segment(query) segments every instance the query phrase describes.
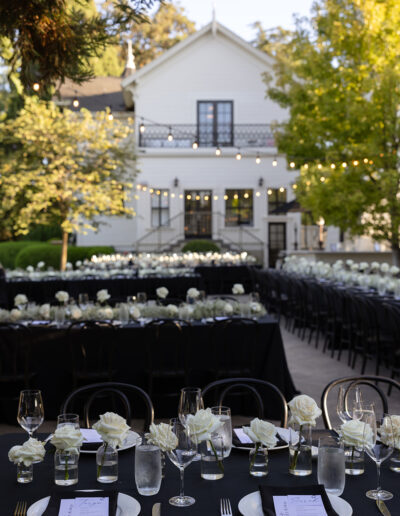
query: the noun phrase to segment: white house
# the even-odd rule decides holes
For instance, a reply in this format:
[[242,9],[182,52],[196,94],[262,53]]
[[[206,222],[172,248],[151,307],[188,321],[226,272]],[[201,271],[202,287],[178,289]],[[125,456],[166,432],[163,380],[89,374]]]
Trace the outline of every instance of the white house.
[[[125,76],[121,83],[122,92],[113,91],[123,99],[126,108],[134,111],[139,173],[137,177],[133,201],[137,216],[131,219],[111,218],[94,233],[77,236],[80,245],[109,244],[120,250],[157,251],[180,249],[184,241],[192,238],[213,239],[223,247],[246,250],[258,256],[265,265],[273,265],[280,250],[300,248],[301,228],[300,213],[287,211],[294,196],[292,185],[297,175],[277,152],[269,123],[285,119],[285,111],[266,97],[266,87],[262,73],[272,70],[270,58],[215,21],[214,21],[166,52],[146,66]],[[107,103],[111,106],[112,94],[107,89]]]

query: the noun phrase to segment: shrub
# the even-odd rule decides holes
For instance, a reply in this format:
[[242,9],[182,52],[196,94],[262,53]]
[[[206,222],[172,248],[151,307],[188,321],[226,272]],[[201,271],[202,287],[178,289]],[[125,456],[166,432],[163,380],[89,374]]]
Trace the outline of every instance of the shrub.
[[32,245],[37,244],[37,242],[27,241],[8,241],[6,242],[0,242],[0,263],[6,268],[10,269],[15,268],[15,260],[20,251],[28,246]]
[[184,245],[181,252],[219,252],[220,250],[219,246],[213,242],[209,240],[192,240]]
[[22,237],[22,241],[23,240],[37,241],[46,242],[50,240],[55,239],[61,240],[62,236],[61,229],[59,225],[47,225],[39,224],[34,227],[31,230],[26,236]]
[[[15,267],[25,268],[29,265],[36,266],[39,261],[45,261],[46,267],[51,266],[56,269],[59,269],[61,253],[61,246],[43,243],[37,243],[36,245],[32,245],[22,250],[17,256],[15,262]],[[89,246],[85,247],[69,246],[68,249],[68,261],[74,264],[79,260],[90,259],[93,254],[110,254],[115,252],[113,247],[109,246]]]

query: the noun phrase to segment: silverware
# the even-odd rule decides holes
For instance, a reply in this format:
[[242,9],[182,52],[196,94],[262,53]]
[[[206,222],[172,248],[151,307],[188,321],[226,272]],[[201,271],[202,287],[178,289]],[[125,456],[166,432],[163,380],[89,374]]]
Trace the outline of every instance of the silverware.
[[230,501],[227,497],[226,499],[222,498],[220,501],[220,508],[221,516],[232,516],[232,511]]
[[25,501],[18,501],[13,516],[26,516],[27,510],[27,502]]
[[382,514],[384,516],[391,516],[391,514],[386,505],[382,500],[377,499],[376,502],[378,508]]
[[153,505],[152,512],[152,516],[161,516],[161,503],[156,503]]

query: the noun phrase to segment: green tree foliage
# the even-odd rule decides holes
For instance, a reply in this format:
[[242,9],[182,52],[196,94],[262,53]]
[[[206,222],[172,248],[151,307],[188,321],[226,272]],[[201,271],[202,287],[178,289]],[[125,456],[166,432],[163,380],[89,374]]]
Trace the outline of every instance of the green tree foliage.
[[106,112],[99,112],[94,115],[85,110],[75,113],[69,110],[62,112],[51,102],[47,103],[34,97],[28,97],[23,108],[15,119],[10,119],[0,125],[0,140],[5,144],[0,150],[0,219],[3,230],[26,235],[35,224],[58,224],[62,229],[63,248],[61,268],[65,267],[68,235],[74,231],[83,232],[97,227],[96,218],[101,215],[132,215],[133,211],[128,205],[129,198],[127,192],[132,186],[131,182],[136,174],[133,167],[134,149],[130,127],[116,120],[110,120]]
[[292,34],[282,30],[264,31],[260,28],[256,43],[275,59],[274,76],[267,74],[268,96],[289,111],[287,123],[276,127],[277,144],[280,150],[301,169],[298,185],[298,196],[303,206],[312,210],[315,219],[322,215],[327,224],[333,224],[357,234],[368,235],[379,241],[387,240],[391,243],[395,258],[399,256],[400,195],[399,180],[400,96],[400,2],[393,0],[318,0],[314,3],[311,20],[297,20],[296,29]]
[[7,40],[7,49],[12,54],[2,53],[2,56],[10,70],[9,74],[13,74],[17,71],[25,92],[31,92],[33,84],[38,83],[40,87],[40,95],[44,98],[50,98],[56,85],[68,78],[79,84],[94,76],[90,60],[102,54],[108,45],[115,45],[121,32],[131,29],[133,24],[146,21],[145,9],[153,5],[154,0],[116,0],[110,3],[110,8],[106,11],[96,11],[93,0],[17,0],[9,1],[3,0],[0,4],[0,37]]

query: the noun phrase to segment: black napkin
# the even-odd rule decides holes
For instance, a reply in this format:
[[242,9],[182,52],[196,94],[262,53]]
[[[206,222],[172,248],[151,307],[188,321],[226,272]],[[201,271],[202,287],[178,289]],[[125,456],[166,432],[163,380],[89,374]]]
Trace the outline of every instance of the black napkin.
[[[251,449],[255,446],[253,442],[249,443],[242,443],[233,430],[232,435],[232,442],[235,447],[243,447]],[[283,446],[287,446],[287,442],[281,439],[277,435],[278,439],[276,445],[276,447]]]
[[339,516],[332,507],[323,485],[310,485],[306,486],[298,486],[292,487],[288,486],[284,487],[272,486],[259,486],[261,496],[263,512],[265,516],[276,516],[274,507],[273,496],[302,495],[321,495],[324,506],[328,516]]
[[46,510],[43,514],[43,516],[58,516],[60,507],[61,500],[66,499],[82,497],[86,498],[93,497],[109,497],[109,516],[116,516],[118,492],[114,491],[96,491],[92,492],[78,491],[71,491],[67,492],[63,491],[53,491]]

